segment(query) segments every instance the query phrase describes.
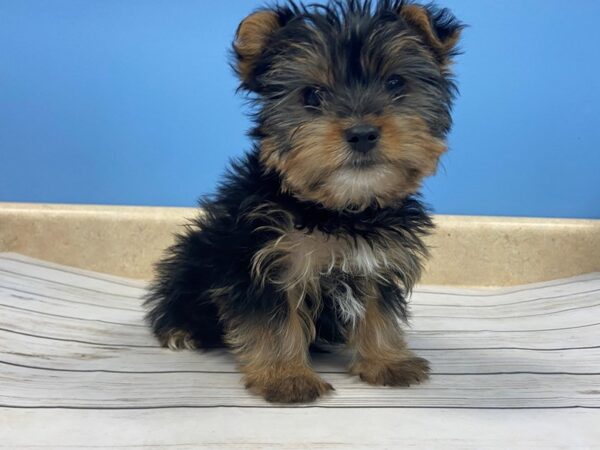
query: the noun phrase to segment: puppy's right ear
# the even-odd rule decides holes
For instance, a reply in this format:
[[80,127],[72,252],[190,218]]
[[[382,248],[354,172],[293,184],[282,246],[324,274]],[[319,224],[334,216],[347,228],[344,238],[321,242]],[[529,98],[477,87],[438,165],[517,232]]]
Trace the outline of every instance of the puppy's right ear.
[[235,56],[234,68],[243,86],[248,89],[252,89],[253,83],[253,76],[259,60],[268,43],[271,36],[281,27],[278,15],[275,11],[266,10],[262,10],[254,13],[243,20],[239,25],[233,45],[233,49]]
[[445,65],[451,62],[452,57],[456,55],[456,47],[459,41],[461,33],[465,26],[446,8],[440,9],[433,5],[423,6],[415,4],[402,2],[400,11],[400,15],[410,27],[414,29],[421,37],[424,43],[428,45],[440,62]]

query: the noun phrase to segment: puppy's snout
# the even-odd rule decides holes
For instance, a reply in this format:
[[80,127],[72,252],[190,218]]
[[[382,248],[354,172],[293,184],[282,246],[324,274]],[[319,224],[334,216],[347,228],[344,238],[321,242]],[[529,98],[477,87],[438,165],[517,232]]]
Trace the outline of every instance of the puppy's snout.
[[360,124],[345,130],[345,136],[347,141],[352,149],[360,153],[367,153],[374,149],[380,139],[380,132],[378,128],[369,124]]

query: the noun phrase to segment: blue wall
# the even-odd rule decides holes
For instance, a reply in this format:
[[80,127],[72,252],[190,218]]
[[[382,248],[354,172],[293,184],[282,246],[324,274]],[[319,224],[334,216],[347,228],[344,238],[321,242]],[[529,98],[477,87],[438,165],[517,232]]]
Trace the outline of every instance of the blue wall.
[[[237,24],[259,1],[217,1],[119,0],[0,0],[0,201],[18,201],[161,205],[193,205],[198,194],[210,192],[228,159],[248,148],[243,101],[234,94],[236,83],[227,66],[227,49]],[[600,1],[524,0],[443,0],[471,27],[464,33],[464,54],[457,65],[462,95],[456,107],[456,125],[450,140],[451,148],[438,175],[428,181],[423,193],[439,213],[583,217],[600,218],[600,60],[597,29]]]

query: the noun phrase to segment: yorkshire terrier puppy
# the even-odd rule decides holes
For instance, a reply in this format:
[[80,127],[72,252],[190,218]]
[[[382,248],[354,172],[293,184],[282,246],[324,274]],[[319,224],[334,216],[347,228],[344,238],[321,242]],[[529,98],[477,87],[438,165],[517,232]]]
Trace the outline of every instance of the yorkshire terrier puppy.
[[349,371],[372,385],[405,386],[428,379],[428,361],[414,355],[404,343],[402,325],[407,316],[406,299],[420,275],[427,250],[422,239],[434,226],[417,193],[423,178],[432,174],[446,149],[445,138],[451,126],[451,106],[456,90],[450,70],[462,26],[448,10],[396,0],[333,0],[326,4],[305,6],[290,2],[254,12],[240,23],[233,45],[233,65],[243,88],[255,102],[254,148],[231,167],[215,195],[201,200],[202,210],[157,266],[158,275],[147,298],[149,324],[164,347],[174,348],[204,348],[228,345],[237,356],[247,388],[273,402],[308,402],[334,389],[310,367],[309,346],[322,342],[348,344],[354,355]]

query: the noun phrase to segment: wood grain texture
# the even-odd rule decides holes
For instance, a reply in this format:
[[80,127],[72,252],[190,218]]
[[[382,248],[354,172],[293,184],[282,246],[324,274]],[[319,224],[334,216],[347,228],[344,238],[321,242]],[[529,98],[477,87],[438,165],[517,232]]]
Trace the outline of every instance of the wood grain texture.
[[[232,357],[225,351],[205,352],[172,352],[159,347],[143,323],[141,299],[145,292],[145,283],[56,265],[5,252],[0,255],[0,448],[103,448],[113,446],[125,448],[299,448],[351,448],[404,446],[418,448],[600,448],[600,435],[595,424],[600,423],[600,273],[505,289],[484,290],[418,286],[412,298],[413,317],[408,335],[409,346],[431,361],[433,374],[430,383],[405,389],[370,387],[345,373],[350,357],[343,353],[314,355],[314,367],[337,389],[334,394],[311,405],[276,407],[244,391]],[[523,440],[510,442],[517,435]]]

